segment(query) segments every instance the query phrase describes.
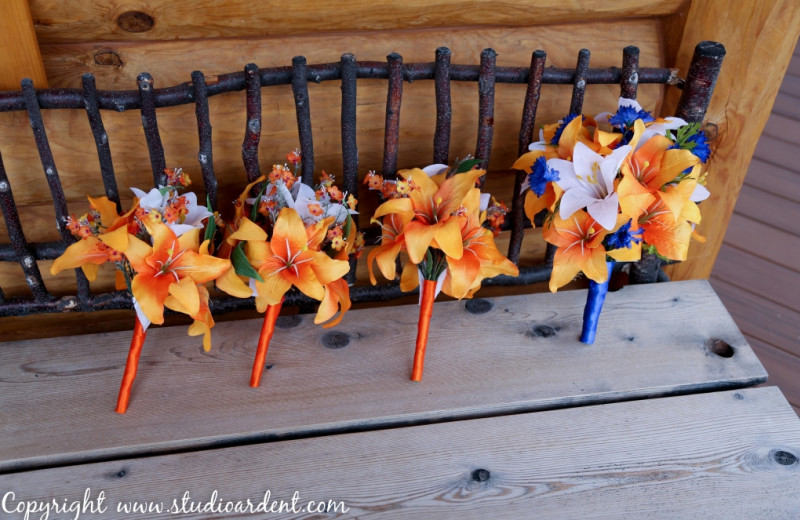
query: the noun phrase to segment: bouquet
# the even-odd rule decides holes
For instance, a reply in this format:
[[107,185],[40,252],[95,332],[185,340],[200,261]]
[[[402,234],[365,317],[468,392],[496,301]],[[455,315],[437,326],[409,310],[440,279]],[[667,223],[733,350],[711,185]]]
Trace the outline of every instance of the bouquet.
[[[118,215],[116,204],[105,197],[89,198],[91,211],[81,217],[71,216],[65,224],[79,240],[68,247],[62,255],[54,261],[50,271],[54,275],[64,269],[81,267],[90,282],[96,279],[99,265],[112,261],[117,268],[117,289],[127,288],[132,294],[137,317],[116,408],[117,413],[125,414],[129,403],[130,395],[147,329],[151,323],[163,324],[165,307],[189,315],[195,320],[188,330],[189,335],[203,335],[203,346],[208,351],[211,346],[210,330],[215,325],[208,306],[209,294],[205,284],[214,280],[229,269],[229,261],[211,256],[210,248],[217,225],[216,217],[208,208],[198,205],[196,195],[190,192],[181,196],[180,191],[190,185],[190,178],[179,169],[167,169],[167,184],[146,192],[133,188],[136,197],[130,211]],[[200,242],[200,234],[205,226],[204,240]]]
[[296,176],[300,161],[299,153],[293,152],[287,157],[295,166],[294,172],[285,164],[276,164],[268,176],[263,176],[247,186],[236,202],[235,217],[225,230],[225,240],[219,254],[231,260],[230,268],[217,280],[218,287],[237,297],[255,297],[257,310],[265,314],[250,382],[251,387],[259,387],[268,348],[285,295],[293,286],[309,297],[321,301],[315,320],[317,324],[326,322],[325,327],[336,325],[351,305],[348,284],[344,277],[350,269],[348,258],[358,256],[363,248],[363,238],[357,230],[353,217],[357,201],[353,195],[344,193],[334,185],[334,178],[323,171],[320,184],[313,188],[302,183]]
[[[487,214],[489,196],[481,194],[475,183],[486,171],[473,168],[477,161],[465,160],[452,171],[445,165],[434,165],[421,169],[404,170],[399,172],[401,179],[396,181],[384,180],[372,171],[364,181],[371,189],[378,190],[388,199],[376,209],[372,221],[379,224],[382,230],[381,243],[368,253],[368,265],[371,283],[377,283],[373,271],[373,262],[377,264],[383,276],[390,280],[396,278],[396,260],[401,251],[407,258],[401,276],[400,286],[403,291],[410,291],[420,286],[420,314],[411,381],[421,381],[433,303],[440,290],[457,299],[471,297],[480,287],[483,279],[501,274],[517,276],[518,268],[500,253],[495,245],[493,232],[483,226]],[[498,211],[494,210],[494,221],[499,224]]]
[[589,297],[585,311],[581,341],[589,344],[594,341],[598,319],[614,261],[638,261],[643,253],[654,254],[665,260],[686,260],[690,238],[705,240],[693,230],[702,218],[697,203],[709,196],[701,166],[709,157],[708,143],[699,123],[688,123],[678,118],[655,119],[634,100],[621,98],[616,112],[591,117],[571,114],[557,123],[543,127],[539,141],[530,145],[529,152],[518,159],[512,167],[530,172],[521,189],[526,190],[525,213],[532,221],[537,212],[546,211],[543,238],[557,247],[549,287],[554,292],[582,272],[590,279]]

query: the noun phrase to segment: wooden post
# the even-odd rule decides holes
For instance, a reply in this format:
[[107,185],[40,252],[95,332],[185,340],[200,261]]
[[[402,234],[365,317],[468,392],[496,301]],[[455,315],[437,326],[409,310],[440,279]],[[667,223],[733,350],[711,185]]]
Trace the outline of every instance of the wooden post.
[[4,0],[2,8],[3,13],[0,17],[0,57],[0,90],[19,90],[21,78],[32,78],[35,88],[42,88],[47,87],[47,80],[34,28],[31,14],[27,0]]
[[[714,125],[717,136],[713,143],[714,152],[708,163],[708,187],[712,194],[711,199],[701,204],[703,219],[697,230],[708,239],[704,244],[694,242],[690,245],[688,261],[664,268],[672,279],[708,278],[722,243],[728,223],[757,143],[768,117],[800,33],[800,4],[793,0],[777,0],[753,2],[731,2],[727,0],[694,0],[688,11],[675,65],[685,76],[697,42],[711,40],[722,43],[728,50],[704,121]],[[661,113],[668,115],[674,114],[680,92],[670,92]]]

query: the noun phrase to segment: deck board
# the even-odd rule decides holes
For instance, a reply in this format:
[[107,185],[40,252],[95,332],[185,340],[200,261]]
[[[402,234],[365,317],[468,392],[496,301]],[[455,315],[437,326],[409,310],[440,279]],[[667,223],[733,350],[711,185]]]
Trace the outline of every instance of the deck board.
[[776,264],[768,259],[761,258],[746,250],[737,249],[725,243],[720,250],[720,257],[714,271],[713,280],[719,279],[745,290],[750,290],[754,285],[754,279],[758,289],[758,296],[800,313],[800,273]]
[[[741,215],[745,215],[759,222],[781,230],[794,236],[793,242],[797,243],[797,238],[800,237],[800,205],[790,199],[753,187],[749,187],[741,191],[737,202],[735,211]],[[795,266],[800,267],[800,262],[795,257]],[[800,252],[799,246],[795,251]],[[800,181],[800,175],[797,180]]]
[[[107,510],[102,518],[131,518],[117,511],[118,503],[149,501],[163,509],[147,518],[170,518],[173,499],[179,512],[185,492],[200,508],[215,496],[219,505],[249,499],[257,505],[269,490],[271,499],[288,501],[298,492],[297,508],[305,507],[306,501],[341,501],[348,511],[324,514],[325,518],[403,519],[408,518],[566,518],[595,519],[628,518],[713,519],[800,518],[800,465],[791,458],[800,452],[800,423],[777,388],[757,388],[480,419],[245,446],[93,464],[0,476],[0,489],[13,491],[15,501],[66,497],[80,501],[86,489],[105,493]],[[272,518],[323,518],[307,512],[268,515]],[[227,517],[231,515],[183,514],[183,518]]]
[[778,195],[800,204],[800,173],[789,170],[756,156],[751,163],[742,191],[745,191],[749,187],[755,187],[776,195]]
[[[435,306],[422,384],[409,381],[418,310],[416,305],[396,307],[384,313],[368,309],[349,312],[336,330],[350,338],[348,347],[335,349],[322,347],[323,328],[313,326],[305,315],[296,328],[276,330],[267,359],[269,368],[259,389],[247,385],[260,324],[258,320],[221,323],[214,330],[214,349],[206,354],[197,338],[188,338],[183,327],[152,328],[148,333],[128,414],[122,416],[112,412],[130,338],[128,332],[4,344],[0,352],[0,410],[13,420],[0,422],[0,471],[245,442],[481,416],[541,410],[752,385],[764,381],[767,375],[706,280],[626,287],[608,295],[594,346],[577,342],[586,290],[493,298],[490,312],[470,315],[463,302],[439,302]],[[733,357],[721,357],[708,350],[707,341],[719,338],[734,347]]]
[[711,282],[770,373],[769,384],[777,385],[786,393],[796,410],[800,410],[800,333],[798,329],[800,298],[800,242],[796,234],[798,214],[800,210],[800,114],[800,44],[798,44],[753,158],[712,273]]

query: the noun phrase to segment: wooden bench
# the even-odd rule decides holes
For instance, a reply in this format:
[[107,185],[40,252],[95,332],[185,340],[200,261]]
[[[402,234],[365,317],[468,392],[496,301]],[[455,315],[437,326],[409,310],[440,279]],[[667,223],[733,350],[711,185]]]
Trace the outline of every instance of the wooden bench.
[[[436,304],[423,383],[408,381],[416,323],[414,306],[352,311],[333,332],[306,326],[310,317],[284,317],[275,335],[262,387],[253,390],[247,383],[259,327],[257,320],[218,324],[215,349],[207,353],[178,326],[152,329],[142,361],[143,370],[134,392],[135,404],[124,417],[111,412],[130,334],[115,333],[5,344],[0,351],[0,492],[9,510],[28,501],[95,501],[104,492],[106,512],[81,518],[131,518],[122,508],[135,501],[165,508],[145,518],[168,518],[170,508],[211,508],[181,518],[230,517],[210,512],[244,502],[290,501],[298,493],[297,507],[307,507],[309,499],[332,508],[344,504],[349,512],[320,514],[319,518],[643,518],[795,518],[800,512],[800,421],[776,388],[746,388],[766,380],[765,371],[706,281],[688,281],[626,287],[609,294],[595,346],[577,342],[584,291],[564,291],[554,295],[513,296]],[[279,518],[315,517],[285,511]],[[17,511],[2,518],[23,518]]]

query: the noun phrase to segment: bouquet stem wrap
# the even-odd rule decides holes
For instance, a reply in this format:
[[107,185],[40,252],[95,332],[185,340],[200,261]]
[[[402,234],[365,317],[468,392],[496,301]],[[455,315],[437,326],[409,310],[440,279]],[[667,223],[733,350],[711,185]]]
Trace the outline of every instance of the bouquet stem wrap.
[[118,397],[117,405],[115,411],[120,414],[125,414],[129,403],[131,390],[134,381],[136,377],[140,355],[146,336],[146,332],[138,317],[135,321],[135,325],[124,372]]
[[608,289],[614,262],[606,262],[608,275],[604,283],[600,283],[590,280],[587,299],[584,311],[583,324],[580,341],[586,344],[593,344],[595,337],[601,312]]
[[269,345],[275,329],[275,325],[281,309],[283,301],[280,303],[268,306],[265,313],[261,333],[259,339],[251,376],[250,386],[254,388],[260,386],[260,382],[264,369],[266,357]]
[[418,382],[422,379],[424,360],[428,338],[430,322],[432,314],[437,282],[434,280],[423,280],[421,288],[421,293],[420,312],[418,324],[418,331],[411,380]]

